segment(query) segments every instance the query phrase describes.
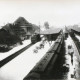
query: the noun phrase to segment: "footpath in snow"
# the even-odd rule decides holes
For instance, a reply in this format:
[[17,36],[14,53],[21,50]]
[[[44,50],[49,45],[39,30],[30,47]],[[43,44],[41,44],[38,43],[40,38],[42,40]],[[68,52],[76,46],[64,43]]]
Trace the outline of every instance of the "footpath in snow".
[[[76,78],[72,78],[71,75],[74,75],[76,70],[76,66],[78,66],[78,55],[76,51],[76,48],[73,41],[70,36],[66,39],[68,40],[65,40],[65,46],[66,50],[65,57],[66,59],[65,64],[69,64],[68,68],[69,66],[69,71],[67,75],[68,79],[66,80],[74,80]],[[73,52],[74,52],[73,55],[73,65],[71,62],[71,56],[69,55],[69,51],[68,46],[72,46]]]

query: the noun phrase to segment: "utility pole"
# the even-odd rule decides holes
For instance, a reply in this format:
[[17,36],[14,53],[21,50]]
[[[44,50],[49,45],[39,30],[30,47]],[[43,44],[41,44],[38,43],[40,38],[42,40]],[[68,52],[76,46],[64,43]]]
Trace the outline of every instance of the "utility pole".
[[40,33],[40,21],[39,23],[39,35]]

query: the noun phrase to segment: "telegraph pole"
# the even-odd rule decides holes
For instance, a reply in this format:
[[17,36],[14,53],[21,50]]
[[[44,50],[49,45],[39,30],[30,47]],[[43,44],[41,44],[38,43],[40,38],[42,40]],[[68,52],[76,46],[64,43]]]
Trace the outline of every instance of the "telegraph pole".
[[40,33],[40,21],[39,23],[39,35]]

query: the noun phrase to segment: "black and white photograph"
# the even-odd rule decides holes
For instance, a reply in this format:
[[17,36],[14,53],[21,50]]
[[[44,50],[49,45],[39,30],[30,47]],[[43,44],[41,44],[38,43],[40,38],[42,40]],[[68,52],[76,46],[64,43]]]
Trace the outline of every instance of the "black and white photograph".
[[0,80],[79,80],[80,78],[80,0],[0,0]]

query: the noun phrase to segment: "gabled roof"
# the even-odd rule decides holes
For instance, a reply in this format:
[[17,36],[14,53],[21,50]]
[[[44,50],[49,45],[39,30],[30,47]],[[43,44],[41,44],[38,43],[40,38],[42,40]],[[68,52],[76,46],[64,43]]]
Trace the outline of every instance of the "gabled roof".
[[38,29],[38,26],[34,24],[30,23],[23,17],[20,17],[13,23],[14,25],[17,24],[21,27],[30,27],[34,29],[34,30]]
[[29,25],[29,23],[24,17],[20,17],[13,23],[15,24],[19,24],[21,26]]

